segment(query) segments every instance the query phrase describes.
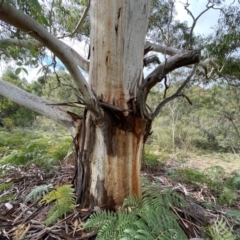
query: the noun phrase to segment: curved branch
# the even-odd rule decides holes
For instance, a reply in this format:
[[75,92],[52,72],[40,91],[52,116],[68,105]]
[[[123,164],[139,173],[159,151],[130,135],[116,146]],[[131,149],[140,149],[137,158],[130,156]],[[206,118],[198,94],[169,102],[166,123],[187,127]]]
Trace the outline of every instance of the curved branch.
[[71,32],[68,36],[67,34],[67,37],[73,37],[80,29],[83,24],[84,21],[86,17],[90,7],[90,0],[88,0],[88,2],[86,8],[85,8],[82,16],[76,26],[72,33]]
[[150,55],[152,56],[144,57],[143,62],[144,66],[148,66],[149,64],[154,63],[160,64],[161,62],[157,56],[155,55]]
[[[152,51],[157,52],[168,55],[172,56],[178,54],[180,54],[180,52],[176,49],[162,45],[153,43],[149,41],[146,41],[145,45],[145,49],[147,49],[147,51]],[[198,65],[205,69],[209,66],[213,67],[207,77],[209,78],[213,76],[214,72],[220,73],[222,68],[220,70],[220,66],[215,62],[217,61],[211,58],[207,58],[206,60],[199,62],[199,64]],[[191,65],[184,66],[188,68],[193,68],[193,66]]]
[[170,72],[178,68],[192,64],[195,64],[200,62],[200,56],[201,58],[200,51],[198,50],[191,50],[181,53],[180,53],[170,57],[163,62],[154,70],[148,75],[140,88],[144,88],[147,87],[148,91],[155,85],[163,79]]
[[15,27],[28,34],[50,49],[63,63],[66,67],[73,78],[74,82],[84,99],[86,105],[89,110],[98,118],[102,113],[97,100],[88,83],[81,72],[76,61],[71,55],[74,54],[74,50],[70,48],[70,47],[53,36],[41,25],[33,19],[23,13],[12,6],[4,4],[0,12],[0,20],[1,20]]
[[175,55],[170,57],[163,62],[154,70],[149,74],[143,82],[139,89],[137,93],[137,97],[136,101],[138,109],[139,109],[141,118],[145,118],[150,119],[152,118],[149,113],[146,107],[146,100],[149,93],[150,89],[163,79],[165,78],[167,74],[177,68],[192,64],[199,63],[200,59],[200,51],[198,50],[190,50],[192,51],[188,51],[181,53]]
[[27,92],[7,82],[0,79],[0,95],[7,98],[16,103],[33,111],[49,118],[55,121],[68,128],[70,128],[74,127],[74,123],[72,118],[70,114],[69,114],[63,109],[58,106],[48,105],[53,103],[52,102]]
[[174,94],[166,98],[159,104],[155,110],[151,115],[151,118],[154,119],[161,111],[163,107],[164,106],[169,102],[176,98],[180,96],[184,96],[181,93],[181,92],[186,86],[190,81],[192,77],[195,72],[197,66],[196,64],[187,78],[181,85]]
[[[8,46],[17,45],[17,46],[29,49],[32,47],[39,48],[37,47],[42,47],[45,45],[35,40],[21,40],[14,38],[10,38],[8,39],[0,39],[0,44],[2,44]],[[65,46],[66,48],[72,56],[73,59],[75,59],[77,65],[83,69],[87,72],[89,71],[89,62],[88,60],[84,58],[79,54],[72,48],[66,44]]]

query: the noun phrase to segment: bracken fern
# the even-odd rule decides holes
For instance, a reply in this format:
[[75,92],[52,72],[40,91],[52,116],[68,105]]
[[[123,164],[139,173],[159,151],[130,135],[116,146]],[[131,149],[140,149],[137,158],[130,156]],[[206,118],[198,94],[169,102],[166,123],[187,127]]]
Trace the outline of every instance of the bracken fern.
[[55,190],[53,190],[47,194],[42,198],[41,202],[51,203],[54,202],[53,206],[50,210],[45,221],[45,222],[47,226],[53,224],[63,215],[74,210],[75,206],[75,194],[74,196],[72,185],[68,184],[60,186]]
[[97,239],[100,240],[108,240],[113,239],[117,240],[146,239],[150,240],[155,239],[171,240],[170,239],[188,240],[184,232],[179,225],[177,216],[172,211],[172,206],[183,206],[187,204],[181,197],[170,191],[159,194],[159,192],[151,192],[146,191],[141,199],[139,199],[135,196],[131,196],[125,199],[122,210],[117,213],[107,211],[103,211],[93,214],[84,225],[84,229],[90,229],[98,232]]
[[226,220],[225,222],[224,218],[219,218],[221,219],[216,220],[213,224],[209,226],[206,232],[210,236],[212,240],[236,240],[236,237],[233,235],[232,230],[227,225]]

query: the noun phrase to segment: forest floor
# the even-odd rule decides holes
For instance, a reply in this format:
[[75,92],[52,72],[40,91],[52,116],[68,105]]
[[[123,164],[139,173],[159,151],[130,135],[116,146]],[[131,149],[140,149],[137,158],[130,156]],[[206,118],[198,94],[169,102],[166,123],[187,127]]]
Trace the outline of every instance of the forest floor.
[[[65,184],[71,184],[75,173],[75,166],[73,157],[70,155],[61,162],[58,169],[50,172],[38,167],[33,163],[28,168],[18,167],[7,165],[1,168],[0,189],[0,240],[7,240],[11,239],[16,240],[20,239],[45,240],[65,239],[70,240],[91,239],[95,239],[96,232],[84,232],[82,229],[83,223],[95,210],[82,209],[76,204],[75,210],[58,220],[57,223],[46,227],[45,221],[48,213],[52,205],[41,202],[42,195],[36,195],[26,201],[26,196],[38,186],[48,185],[59,186]],[[183,153],[169,155],[165,165],[158,169],[153,170],[146,168],[142,173],[143,177],[151,182],[157,182],[161,187],[165,188],[174,189],[182,194],[198,201],[209,199],[215,204],[216,198],[206,186],[196,188],[183,182],[181,177],[174,181],[168,174],[169,169],[182,169],[186,168],[203,170],[213,166],[221,166],[228,175],[233,171],[239,169],[239,157],[234,154],[221,154],[213,153],[209,154]],[[234,205],[229,207],[225,206],[221,206],[218,210],[211,211],[202,207],[198,207],[198,212],[191,215],[191,219],[197,215],[200,219],[203,215],[218,218],[222,216],[226,219],[229,226],[233,226],[236,234],[240,237],[240,214],[235,218],[226,216],[227,211],[240,209],[240,194],[238,190],[238,196],[234,201]],[[95,209],[99,210],[99,206]]]

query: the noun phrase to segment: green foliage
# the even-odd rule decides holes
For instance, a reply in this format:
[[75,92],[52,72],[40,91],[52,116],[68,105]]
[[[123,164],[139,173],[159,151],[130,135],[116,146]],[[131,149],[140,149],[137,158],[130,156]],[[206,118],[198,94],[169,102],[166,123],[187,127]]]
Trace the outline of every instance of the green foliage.
[[8,131],[11,131],[12,130],[14,126],[14,122],[11,118],[7,117],[5,118],[3,118],[4,125]]
[[201,187],[209,184],[209,179],[207,178],[206,177],[204,173],[198,170],[194,169],[191,169],[186,168],[182,169],[176,169],[171,173],[173,178],[176,179],[178,179],[185,183],[190,184],[195,187]]
[[[33,122],[35,118],[36,114],[29,110],[16,104],[9,100],[1,96],[0,97],[0,121],[7,129],[8,130],[12,130],[14,126],[18,126],[23,127],[30,126]],[[7,69],[2,76],[2,79],[19,87],[25,90],[27,90],[27,84],[26,80],[19,78],[20,77],[15,74],[19,72],[14,73],[11,69]]]
[[0,187],[0,192],[8,188],[9,188],[13,187],[13,183],[3,183],[5,184],[1,184]]
[[159,157],[158,155],[153,153],[149,150],[145,150],[144,153],[144,161],[143,159],[144,166],[145,166],[152,169],[152,168],[155,169],[156,169],[161,166],[160,162],[159,161]]
[[14,198],[15,197],[14,194],[9,194],[4,192],[4,190],[8,189],[13,187],[13,183],[9,182],[11,183],[5,183],[0,185],[0,203],[2,203],[10,200]]
[[[193,85],[183,92],[188,96],[192,103],[191,105],[183,98],[178,98],[166,104],[159,116],[153,123],[153,133],[148,140],[147,145],[154,146],[160,151],[165,148],[167,152],[180,150],[184,151],[194,151],[197,149],[201,149],[211,151],[232,152],[236,153],[240,152],[239,142],[240,140],[240,117],[239,112],[240,106],[239,89],[235,87],[231,87],[226,85],[213,85],[206,88]],[[158,94],[149,94],[148,103],[151,107],[155,107],[159,101],[159,95],[163,95],[163,90],[155,89],[160,93]],[[172,92],[169,90],[168,96],[180,85],[178,80],[172,82]]]
[[236,201],[238,196],[232,184],[233,180],[239,178],[230,178],[225,179],[224,180],[225,172],[223,168],[218,166],[214,166],[201,171],[200,170],[185,168],[187,169],[175,169],[174,171],[170,172],[171,176],[178,181],[180,180],[185,183],[194,186],[192,187],[201,188],[206,187],[210,190],[211,190],[214,195],[217,199],[218,203],[222,205],[229,205],[227,206],[233,205],[235,201]]
[[[56,136],[53,133],[49,135],[43,132],[30,130],[31,131],[25,131],[23,132],[17,130],[8,135],[5,131],[0,132],[0,166],[8,164],[14,165],[16,166],[21,165],[27,167],[32,164],[51,170],[55,168],[59,161],[63,159],[69,152],[71,150],[70,145],[72,140],[71,137],[67,137],[62,135]],[[56,137],[60,139],[56,145]]]
[[207,234],[211,237],[212,240],[236,240],[236,238],[233,234],[232,231],[233,230],[229,228],[224,218],[220,218],[211,225],[209,226],[207,230]]
[[237,198],[238,197],[235,191],[234,190],[227,187],[223,187],[223,190],[220,194],[218,198],[218,203],[222,205],[226,205],[231,206]]
[[42,198],[41,202],[46,202],[47,204],[52,203],[54,203],[49,212],[45,221],[46,225],[48,226],[55,223],[61,216],[65,214],[74,210],[75,208],[75,198],[73,186],[69,184],[64,185],[60,186],[55,190],[53,190],[47,194]]
[[30,200],[32,197],[33,199],[34,204],[38,199],[47,193],[51,190],[53,189],[53,185],[51,184],[46,184],[44,185],[38,186],[35,188],[26,196],[25,201],[26,202]]
[[139,199],[134,196],[131,196],[125,199],[122,210],[117,213],[107,211],[103,211],[93,214],[84,225],[83,229],[90,229],[98,231],[97,239],[139,239],[188,239],[179,225],[177,216],[171,211],[171,207],[176,206],[186,206],[186,201],[171,191],[167,191],[160,194],[160,193],[155,190],[146,191],[142,199]]
[[92,214],[85,224],[84,223],[83,229],[90,229],[94,230],[98,232],[97,238],[98,240],[113,239],[120,239],[125,236],[124,230],[135,221],[137,220],[137,216],[134,214],[130,214],[127,212],[121,211],[117,213],[109,211],[103,211]]
[[237,170],[233,172],[230,177],[227,181],[227,182],[231,188],[232,188],[236,190],[240,190],[240,170]]
[[240,210],[227,210],[226,215],[228,217],[230,217],[236,220],[240,223]]

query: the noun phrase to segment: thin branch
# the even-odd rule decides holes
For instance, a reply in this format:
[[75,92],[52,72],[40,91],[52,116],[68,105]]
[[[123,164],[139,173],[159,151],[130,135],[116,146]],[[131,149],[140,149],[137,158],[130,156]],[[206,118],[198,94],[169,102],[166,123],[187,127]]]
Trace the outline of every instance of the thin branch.
[[169,85],[167,83],[167,76],[165,76],[164,81],[165,90],[164,91],[163,99],[167,98],[166,97],[167,90],[169,89]]
[[174,94],[166,98],[159,104],[155,110],[151,115],[152,119],[154,119],[161,111],[163,107],[164,106],[169,102],[176,98],[180,96],[184,96],[181,93],[181,92],[186,86],[190,81],[195,72],[197,66],[196,64],[187,78],[177,90]]
[[88,0],[86,8],[85,8],[82,16],[76,26],[72,33],[71,33],[65,37],[72,37],[78,32],[79,32],[80,29],[83,24],[89,10],[90,6],[90,1],[92,0]]
[[181,53],[179,53],[175,55],[170,57],[163,62],[145,78],[138,90],[136,100],[136,105],[140,112],[140,115],[143,120],[145,118],[151,120],[151,116],[146,106],[146,100],[149,93],[152,87],[154,87],[157,83],[162,81],[166,76],[167,74],[175,69],[188,65],[192,64],[199,63],[201,54],[199,50],[190,50],[192,51],[188,51]]
[[206,12],[210,9],[214,7],[214,4],[213,4],[209,6],[208,7],[209,1],[207,5],[206,4],[206,9],[199,14],[196,18],[194,16],[190,10],[188,8],[190,4],[185,4],[184,9],[185,7],[185,10],[189,13],[193,20],[192,26],[190,31],[189,40],[189,49],[192,49],[193,45],[192,47],[193,43],[193,31],[199,18]]

